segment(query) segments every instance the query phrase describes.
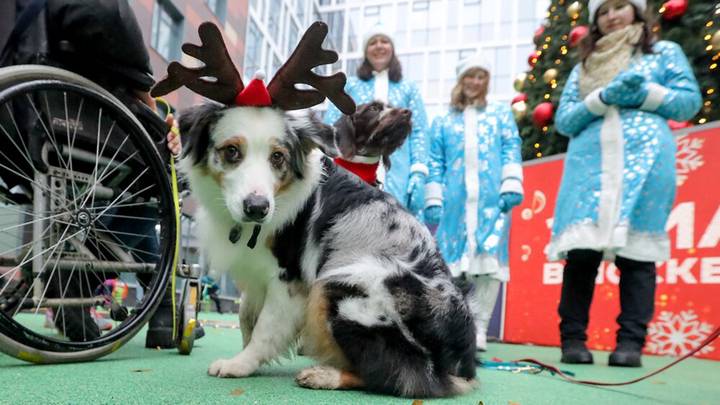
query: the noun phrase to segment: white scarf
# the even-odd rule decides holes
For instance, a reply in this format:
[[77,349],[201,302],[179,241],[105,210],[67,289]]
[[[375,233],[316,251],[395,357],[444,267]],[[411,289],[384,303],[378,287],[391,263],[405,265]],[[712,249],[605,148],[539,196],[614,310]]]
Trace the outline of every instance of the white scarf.
[[624,28],[610,33],[597,40],[596,47],[581,67],[579,81],[580,97],[583,98],[596,89],[606,86],[618,73],[627,68],[643,32],[644,23],[635,23]]
[[[375,79],[374,84],[374,100],[378,100],[384,103],[389,103],[388,99],[389,87],[389,82],[388,69],[385,69],[379,72],[373,71],[373,74]],[[377,172],[377,178],[380,183],[385,183],[386,171],[381,161],[378,167]]]

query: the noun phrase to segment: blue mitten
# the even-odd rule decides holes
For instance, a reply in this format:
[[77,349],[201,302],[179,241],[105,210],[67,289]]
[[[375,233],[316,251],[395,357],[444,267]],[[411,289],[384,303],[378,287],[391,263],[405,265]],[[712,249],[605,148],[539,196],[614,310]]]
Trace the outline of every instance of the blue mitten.
[[425,223],[429,226],[437,226],[440,221],[442,213],[442,206],[431,206],[426,208],[424,212]]
[[603,102],[609,105],[615,105],[627,108],[635,108],[640,106],[645,100],[648,94],[647,86],[645,77],[641,74],[636,72],[630,72],[626,71],[617,75],[600,93],[600,97]]
[[499,200],[498,205],[502,212],[506,213],[514,207],[518,205],[522,202],[523,198],[521,194],[514,192],[507,192],[501,194]]
[[408,183],[407,193],[409,198],[407,209],[416,216],[423,209],[425,200],[424,196],[425,174],[418,172],[413,172],[410,176]]

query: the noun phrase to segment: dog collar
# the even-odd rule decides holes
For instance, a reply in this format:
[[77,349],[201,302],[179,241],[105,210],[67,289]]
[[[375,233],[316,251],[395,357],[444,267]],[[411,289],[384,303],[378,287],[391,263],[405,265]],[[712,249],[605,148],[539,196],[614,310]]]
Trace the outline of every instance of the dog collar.
[[346,159],[338,157],[334,159],[335,163],[340,166],[353,173],[369,184],[373,186],[377,184],[377,170],[379,165],[380,157],[378,156],[356,156],[350,159]]

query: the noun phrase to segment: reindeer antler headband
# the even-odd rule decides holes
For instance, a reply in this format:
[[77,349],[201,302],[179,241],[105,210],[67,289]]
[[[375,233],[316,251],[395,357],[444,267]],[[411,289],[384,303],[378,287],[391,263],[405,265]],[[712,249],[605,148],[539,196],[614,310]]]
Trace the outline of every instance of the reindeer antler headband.
[[[338,60],[338,54],[331,50],[322,49],[322,43],[328,32],[328,26],[322,22],[315,22],[307,30],[287,62],[279,69],[266,88],[262,82],[263,77],[255,77],[246,88],[228,53],[218,27],[213,22],[204,22],[199,26],[198,31],[201,42],[200,46],[187,43],[182,45],[183,52],[203,62],[204,66],[196,68],[188,68],[177,62],[170,63],[167,69],[167,75],[151,89],[151,95],[157,97],[170,93],[183,85],[198,94],[227,105],[256,106],[277,106],[285,110],[293,110],[307,108],[322,103],[326,96],[345,114],[352,114],[356,107],[351,97],[343,91],[347,77],[342,73],[336,73],[330,76],[319,76],[311,71],[314,67],[326,64],[332,64]],[[315,89],[300,90],[294,87],[299,83],[310,85]]]

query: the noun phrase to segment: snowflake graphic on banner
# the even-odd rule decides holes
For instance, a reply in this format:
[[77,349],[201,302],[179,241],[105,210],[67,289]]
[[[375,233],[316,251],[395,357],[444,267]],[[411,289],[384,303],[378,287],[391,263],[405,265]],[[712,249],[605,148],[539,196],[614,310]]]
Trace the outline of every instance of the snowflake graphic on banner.
[[[700,320],[693,310],[686,310],[677,314],[667,311],[662,311],[654,322],[651,323],[648,328],[648,339],[646,348],[649,353],[661,355],[669,355],[680,356],[685,354],[697,347],[708,337],[713,330],[713,325]],[[711,344],[701,349],[699,353],[705,354],[714,350]]]
[[704,164],[703,156],[700,154],[704,141],[704,139],[692,138],[687,135],[683,135],[676,138],[677,145],[676,162],[677,173],[676,180],[678,186],[682,186],[691,172],[696,170]]

